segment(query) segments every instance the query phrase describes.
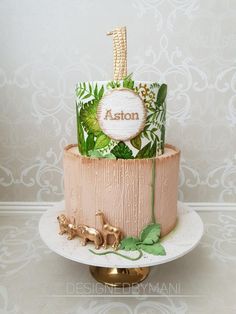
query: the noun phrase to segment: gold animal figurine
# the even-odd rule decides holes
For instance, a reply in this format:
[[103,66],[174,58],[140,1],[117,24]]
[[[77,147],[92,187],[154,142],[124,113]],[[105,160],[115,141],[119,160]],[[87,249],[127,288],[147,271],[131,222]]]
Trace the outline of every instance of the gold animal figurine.
[[77,225],[76,227],[75,218],[73,222],[74,223],[69,223],[68,226],[67,231],[68,235],[67,239],[70,240],[71,240],[76,236],[78,235]]
[[59,234],[62,235],[65,233],[67,233],[69,223],[70,223],[67,217],[63,214],[62,214],[58,216],[57,219],[59,223],[59,226],[60,230]]
[[95,249],[99,249],[103,242],[103,238],[101,233],[96,229],[91,227],[89,227],[86,225],[79,225],[77,228],[78,234],[82,239],[82,245],[84,246],[86,245],[88,240],[92,241],[95,245]]
[[62,214],[58,216],[57,219],[59,223],[59,226],[60,230],[59,234],[62,235],[65,233],[68,233],[68,235],[67,239],[69,240],[73,239],[77,234],[78,236],[76,224],[75,222],[75,218],[73,223],[70,223],[70,220],[63,214]]
[[102,211],[98,211],[95,216],[99,216],[101,220],[102,227],[102,231],[101,232],[103,236],[104,240],[103,246],[106,250],[107,246],[107,239],[108,235],[112,235],[116,238],[115,239],[113,243],[112,246],[116,251],[118,248],[122,237],[122,233],[120,228],[112,226],[108,222],[105,218],[104,214]]

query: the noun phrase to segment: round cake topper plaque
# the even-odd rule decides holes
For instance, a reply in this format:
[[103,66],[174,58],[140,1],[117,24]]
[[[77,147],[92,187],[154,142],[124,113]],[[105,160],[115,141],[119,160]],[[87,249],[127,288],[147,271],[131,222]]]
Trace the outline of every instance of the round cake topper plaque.
[[97,115],[99,124],[102,130],[106,135],[115,140],[125,141],[131,139],[135,137],[142,131],[145,126],[146,120],[146,109],[145,105],[139,95],[133,91],[129,89],[125,88],[121,88],[117,89],[114,89],[105,94],[101,100],[98,106]]

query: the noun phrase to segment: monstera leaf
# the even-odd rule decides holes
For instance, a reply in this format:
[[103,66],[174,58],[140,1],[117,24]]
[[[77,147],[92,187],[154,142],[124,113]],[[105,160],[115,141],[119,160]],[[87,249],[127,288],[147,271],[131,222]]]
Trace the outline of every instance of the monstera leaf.
[[111,151],[111,153],[115,155],[117,159],[132,159],[134,158],[132,154],[132,152],[128,146],[123,142],[119,142]]
[[97,119],[97,101],[93,100],[83,106],[83,107],[80,111],[80,118],[87,132],[88,133],[92,133],[95,135],[97,135],[102,132]]

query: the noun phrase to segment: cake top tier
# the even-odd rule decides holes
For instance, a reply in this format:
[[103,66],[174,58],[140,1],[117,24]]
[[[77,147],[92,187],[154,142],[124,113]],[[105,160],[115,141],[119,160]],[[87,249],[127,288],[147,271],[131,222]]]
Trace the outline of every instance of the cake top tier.
[[156,82],[134,81],[131,75],[125,76],[127,71],[127,59],[126,28],[118,28],[108,34],[113,35],[114,53],[114,80],[108,81],[81,82],[76,85],[76,109],[77,123],[78,149],[81,154],[89,157],[93,157],[117,159],[151,158],[163,154],[165,141],[165,133],[166,105],[165,100],[167,92],[167,87],[165,83],[161,85]]

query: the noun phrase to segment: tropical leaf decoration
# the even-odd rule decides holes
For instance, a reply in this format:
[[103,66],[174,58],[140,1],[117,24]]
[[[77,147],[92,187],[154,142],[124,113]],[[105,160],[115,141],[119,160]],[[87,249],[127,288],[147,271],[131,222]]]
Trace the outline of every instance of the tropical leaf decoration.
[[93,96],[95,98],[94,99],[83,105],[83,106],[80,111],[80,118],[88,134],[92,134],[97,135],[101,133],[102,131],[99,125],[97,118],[97,110],[98,104],[103,95],[104,91],[103,85],[99,91],[96,83],[95,87],[93,92],[92,88],[90,83],[89,85],[89,93],[85,95],[83,99]]
[[131,150],[125,143],[121,141],[111,150],[111,153],[115,155],[117,159],[132,159],[134,158]]
[[94,149],[95,143],[95,137],[93,133],[89,133],[87,138],[86,141],[86,151],[87,153],[92,150]]
[[[80,152],[84,155],[85,151],[88,156],[88,152],[94,149],[104,148],[110,143],[110,139],[103,133],[99,125],[97,118],[97,110],[98,104],[104,93],[104,85],[99,89],[97,83],[93,89],[91,84],[86,85],[85,83],[81,83],[76,91],[78,97],[83,101],[87,99],[94,98],[87,102],[82,104],[80,111],[77,106],[77,119],[78,139],[78,147]],[[84,139],[84,130],[87,134],[86,142]]]
[[138,150],[140,150],[142,145],[141,134],[138,135],[134,138],[130,140],[130,142],[132,145],[134,147]]
[[[160,86],[155,84],[151,84],[153,88],[158,88],[157,96],[155,100],[148,108],[147,122],[145,127],[142,133],[141,132],[141,137],[148,139],[153,144],[151,148],[148,144],[144,147],[139,152],[136,156],[136,158],[150,158],[160,153],[164,153],[165,135],[166,111],[166,105],[165,101],[167,94],[167,85],[163,84]],[[160,137],[158,136],[158,132],[160,133]]]
[[101,158],[112,159],[116,159],[116,157],[111,153],[104,153],[100,151],[95,149],[96,150],[92,150],[88,152],[89,157],[94,158]]
[[105,147],[110,143],[111,139],[106,135],[102,133],[97,137],[96,142],[94,148],[96,149],[100,149]]
[[161,107],[163,104],[166,98],[167,94],[167,86],[166,84],[162,84],[159,89],[158,92],[155,104],[157,107]]
[[97,108],[98,104],[97,101],[92,100],[83,106],[80,111],[80,118],[87,132],[88,133],[96,135],[100,134],[102,131],[98,122],[97,117]]
[[149,154],[150,156],[151,142],[150,142],[144,146],[137,154],[135,158],[138,159],[144,158],[148,158]]
[[111,81],[107,83],[107,89],[111,89],[120,88],[121,86],[121,85],[120,81]]
[[130,74],[126,77],[123,79],[123,87],[126,88],[133,90],[134,88],[134,81],[132,79],[132,73]]
[[151,244],[156,243],[159,239],[161,231],[161,227],[160,224],[150,223],[152,224],[147,225],[142,231],[140,235],[140,238],[143,244]]
[[129,251],[142,250],[147,253],[154,255],[166,255],[166,253],[165,249],[160,242],[161,227],[160,224],[154,223],[152,223],[144,227],[140,234],[140,238],[131,237],[127,237],[123,239],[120,243],[119,249]]
[[87,87],[86,83],[79,83],[76,89],[76,95],[80,100],[80,101],[84,100],[83,101],[91,97],[96,100],[99,101],[102,97],[104,93],[104,86],[101,87],[99,91],[98,89],[98,85],[96,83],[95,86],[94,90],[91,84],[89,82]]
[[137,250],[137,246],[140,242],[141,241],[137,238],[131,237],[127,237],[125,238],[121,241],[120,246],[119,248],[123,250],[130,251],[128,250],[132,251]]
[[165,138],[165,132],[166,116],[166,105],[164,102],[163,107],[164,105],[163,112],[164,112],[163,115],[161,123],[162,123],[161,128],[161,151],[164,152]]
[[[134,159],[151,158],[164,152],[166,115],[166,108],[167,84],[151,83],[153,84],[135,82],[131,74],[120,81],[109,81],[106,85],[86,83],[78,83],[76,90],[77,101],[76,110],[78,148],[81,154],[89,156],[89,151],[98,150],[106,150],[106,154],[111,153],[111,159],[114,155],[118,159]],[[134,138],[126,142],[119,142],[112,140],[101,130],[97,117],[97,109],[100,101],[106,91],[115,88],[127,88],[132,90],[142,98],[147,108],[147,116],[145,126],[141,133]]]
[[78,146],[79,150],[82,155],[86,155],[86,144],[85,140],[83,127],[82,125],[80,116],[79,111],[78,105],[76,105],[76,110],[77,126],[77,130]]
[[92,91],[93,90],[90,90],[91,89],[91,85],[89,85],[89,89],[89,93],[87,90],[86,83],[82,82],[84,83],[79,83],[76,89],[76,95],[80,100],[80,101],[84,99],[89,98],[90,95],[91,97]]
[[157,147],[156,142],[154,139],[154,143],[150,142],[143,147],[138,153],[135,158],[137,159],[146,158],[151,158],[155,156],[156,154],[156,149]]

